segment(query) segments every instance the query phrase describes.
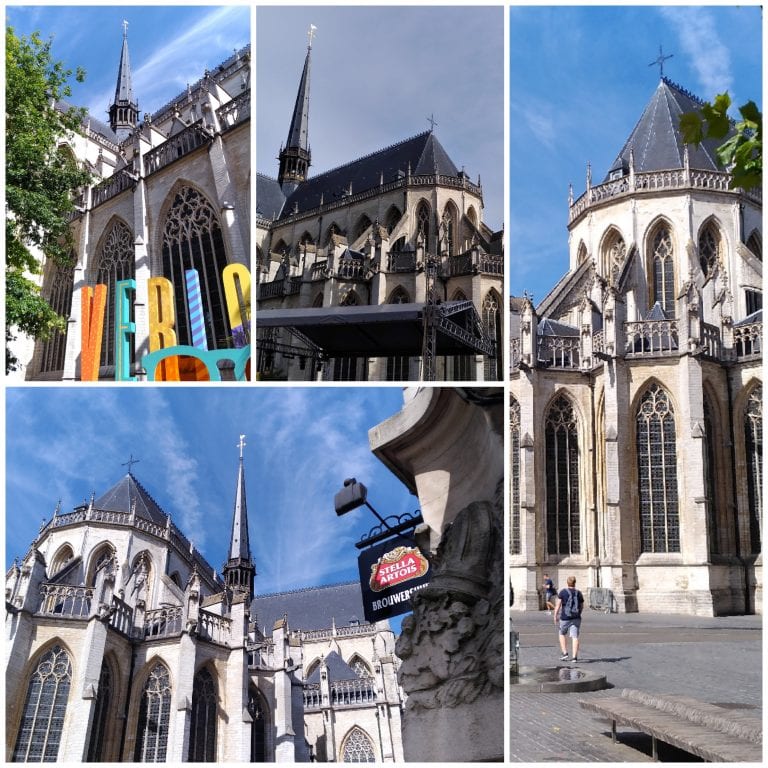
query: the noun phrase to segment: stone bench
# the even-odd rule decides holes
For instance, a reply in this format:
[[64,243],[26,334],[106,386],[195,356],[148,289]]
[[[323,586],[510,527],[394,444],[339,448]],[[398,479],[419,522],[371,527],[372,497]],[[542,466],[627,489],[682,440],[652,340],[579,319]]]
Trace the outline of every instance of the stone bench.
[[617,723],[651,735],[653,759],[657,759],[657,741],[661,741],[695,755],[709,762],[760,762],[762,758],[762,722],[760,718],[740,711],[729,710],[684,696],[672,695],[656,695],[634,690],[624,689],[620,697],[596,698],[579,702],[582,707],[609,719],[612,723],[612,738],[615,743]]

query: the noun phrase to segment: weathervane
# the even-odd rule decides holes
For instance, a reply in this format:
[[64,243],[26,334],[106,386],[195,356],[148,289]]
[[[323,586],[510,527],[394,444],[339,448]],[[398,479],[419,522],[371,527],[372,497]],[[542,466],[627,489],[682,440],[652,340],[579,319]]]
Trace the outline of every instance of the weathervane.
[[311,23],[307,34],[308,36],[308,49],[312,49],[312,41],[316,34],[317,27]]
[[244,458],[243,457],[243,449],[246,445],[245,440],[246,435],[240,435],[240,438],[239,443],[237,447],[239,448],[240,452],[240,459]]
[[673,54],[666,56],[663,55],[662,45],[660,43],[659,50],[659,55],[657,59],[651,62],[648,66],[658,65],[660,69],[660,77],[663,78],[664,76],[663,69],[664,61],[673,57]]
[[426,119],[430,124],[430,132],[434,132],[434,127],[439,124],[436,124],[433,113]]
[[124,466],[128,465],[128,473],[131,474],[132,465],[141,461],[137,459],[133,459],[132,453],[131,453],[128,461],[122,464]]

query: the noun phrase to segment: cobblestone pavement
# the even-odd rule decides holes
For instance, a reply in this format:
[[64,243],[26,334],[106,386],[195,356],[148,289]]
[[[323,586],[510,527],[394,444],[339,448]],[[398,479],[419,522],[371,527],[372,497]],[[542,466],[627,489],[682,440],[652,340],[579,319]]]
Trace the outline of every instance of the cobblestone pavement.
[[[651,693],[687,695],[702,701],[762,716],[762,622],[760,616],[719,617],[715,618],[649,614],[604,614],[586,609],[582,621],[579,663],[570,665],[606,675],[610,689],[588,693],[518,693],[510,686],[510,716],[509,759],[513,762],[637,762],[651,759],[630,745],[644,748],[649,740],[619,726],[621,744],[613,745],[610,738],[610,722],[582,709],[578,703],[579,699],[620,695],[621,688],[633,688]],[[558,666],[560,653],[553,617],[544,612],[524,612],[510,611],[512,629],[520,633],[520,666]],[[660,755],[663,760],[685,760],[685,753],[671,751]]]

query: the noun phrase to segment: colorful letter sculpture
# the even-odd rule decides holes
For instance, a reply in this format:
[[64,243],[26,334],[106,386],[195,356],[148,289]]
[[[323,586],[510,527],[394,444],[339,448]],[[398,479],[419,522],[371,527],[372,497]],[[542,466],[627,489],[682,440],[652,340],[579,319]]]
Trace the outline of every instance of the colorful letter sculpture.
[[81,330],[81,381],[97,381],[99,377],[99,368],[103,331],[103,326],[108,288],[104,285],[96,285],[95,288],[88,286],[81,288],[82,317]]

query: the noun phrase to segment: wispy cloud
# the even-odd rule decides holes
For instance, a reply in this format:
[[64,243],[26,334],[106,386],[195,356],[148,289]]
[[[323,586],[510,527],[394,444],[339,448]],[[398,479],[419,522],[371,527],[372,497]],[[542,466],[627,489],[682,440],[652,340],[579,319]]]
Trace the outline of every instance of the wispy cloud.
[[706,98],[712,98],[717,94],[733,88],[730,54],[718,31],[716,19],[708,10],[700,7],[665,7],[660,9],[662,16],[674,26],[684,53],[688,57],[693,68],[697,75]]

